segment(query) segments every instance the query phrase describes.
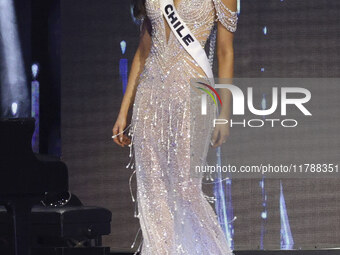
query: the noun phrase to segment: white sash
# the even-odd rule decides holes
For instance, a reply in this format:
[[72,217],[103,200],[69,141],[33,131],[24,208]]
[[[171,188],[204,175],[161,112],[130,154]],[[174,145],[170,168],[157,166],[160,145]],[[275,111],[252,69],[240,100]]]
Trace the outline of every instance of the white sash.
[[213,73],[207,56],[205,51],[202,47],[198,40],[196,39],[194,35],[179,16],[175,8],[173,0],[160,0],[162,12],[169,26],[181,44],[203,70],[208,78],[213,79]]

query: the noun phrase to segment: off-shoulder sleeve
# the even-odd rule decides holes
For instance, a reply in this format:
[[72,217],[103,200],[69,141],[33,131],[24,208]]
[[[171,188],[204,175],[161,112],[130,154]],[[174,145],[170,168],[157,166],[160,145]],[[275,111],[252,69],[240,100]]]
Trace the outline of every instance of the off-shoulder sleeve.
[[237,12],[234,12],[229,9],[222,1],[223,0],[213,0],[216,12],[217,18],[217,20],[221,22],[223,26],[231,32],[235,32],[237,27],[237,23],[238,19]]

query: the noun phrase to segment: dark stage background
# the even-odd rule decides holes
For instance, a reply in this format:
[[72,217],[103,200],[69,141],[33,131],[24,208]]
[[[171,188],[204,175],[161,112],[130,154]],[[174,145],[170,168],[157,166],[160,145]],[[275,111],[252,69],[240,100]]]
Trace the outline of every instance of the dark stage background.
[[[129,160],[129,148],[122,149],[113,143],[111,137],[111,130],[118,113],[123,93],[122,79],[119,71],[125,63],[120,59],[127,59],[129,68],[138,42],[138,27],[132,20],[129,0],[62,0],[61,5],[62,26],[61,59],[61,120],[62,158],[68,165],[71,191],[80,197],[84,204],[104,206],[112,211],[113,215],[111,236],[105,238],[104,243],[114,250],[128,249],[132,243],[138,228],[138,220],[133,217],[134,205],[130,198],[128,182],[131,170],[124,168]],[[238,31],[235,35],[235,77],[340,77],[340,2],[336,0],[241,0],[241,11],[239,19]],[[283,184],[291,228],[295,244],[294,248],[306,248],[335,247],[340,246],[340,187],[338,179],[284,179]],[[233,199],[234,213],[238,218],[235,222],[235,249],[260,249],[260,230],[261,197],[258,180],[234,180],[233,185]],[[279,180],[268,180],[267,184],[269,217],[263,243],[265,249],[280,248]],[[123,39],[126,43],[126,53],[122,54],[121,45]],[[263,34],[266,26],[267,34]]]

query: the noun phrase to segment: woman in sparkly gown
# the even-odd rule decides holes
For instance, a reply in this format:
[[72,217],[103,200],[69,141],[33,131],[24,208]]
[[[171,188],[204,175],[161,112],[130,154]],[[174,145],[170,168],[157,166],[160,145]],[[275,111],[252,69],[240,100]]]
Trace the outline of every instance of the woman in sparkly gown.
[[[140,42],[132,63],[127,87],[118,117],[113,129],[114,141],[121,146],[130,145],[130,157],[135,170],[137,182],[137,208],[143,239],[140,246],[142,255],[175,255],[179,254],[228,255],[232,253],[212,207],[202,193],[202,179],[191,176],[190,164],[204,165],[207,150],[211,143],[213,147],[219,146],[227,139],[229,128],[225,125],[218,125],[214,130],[208,118],[213,118],[216,111],[213,103],[208,104],[208,117],[203,117],[200,112],[200,96],[192,97],[193,89],[190,85],[190,78],[206,77],[203,71],[179,42],[163,17],[160,7],[160,0],[135,0],[135,15],[142,16]],[[180,16],[203,47],[217,21],[217,40],[218,78],[231,78],[233,74],[233,33],[236,29],[237,18],[236,9],[236,0],[175,0],[174,4]],[[129,132],[131,139],[122,132],[126,130],[128,111],[133,103],[133,112]],[[223,108],[218,118],[228,119],[229,115],[228,110]],[[221,93],[222,102],[227,103],[231,96],[227,93]]]

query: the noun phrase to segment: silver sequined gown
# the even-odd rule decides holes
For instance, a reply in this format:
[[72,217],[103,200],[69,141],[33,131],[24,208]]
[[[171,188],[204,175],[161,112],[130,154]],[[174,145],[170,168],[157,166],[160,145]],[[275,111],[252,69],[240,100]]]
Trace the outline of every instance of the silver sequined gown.
[[[205,77],[204,73],[182,46],[171,31],[167,42],[165,24],[161,11],[159,0],[146,0],[147,15],[152,25],[152,43],[151,50],[140,78],[133,107],[133,112],[130,133],[132,137],[131,149],[134,154],[134,164],[137,182],[137,215],[139,219],[142,232],[141,255],[175,255],[179,254],[228,255],[232,253],[225,236],[220,227],[212,207],[205,198],[201,189],[201,179],[191,177],[190,172],[190,164],[204,164],[205,155],[209,145],[212,128],[211,122],[205,118],[213,118],[215,113],[214,103],[208,105],[208,117],[203,117],[200,113],[200,95],[192,90],[190,79],[194,77]],[[222,23],[229,31],[234,32],[236,28],[237,14],[229,10],[220,0],[180,0],[176,6],[178,13],[204,47],[215,21]],[[195,92],[198,97],[192,97]]]

